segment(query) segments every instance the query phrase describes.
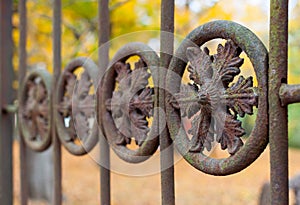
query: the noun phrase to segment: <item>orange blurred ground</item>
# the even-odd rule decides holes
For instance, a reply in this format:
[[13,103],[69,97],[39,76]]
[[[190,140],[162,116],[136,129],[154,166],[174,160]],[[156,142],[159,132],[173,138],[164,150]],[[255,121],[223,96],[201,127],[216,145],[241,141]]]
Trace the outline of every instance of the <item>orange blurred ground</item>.
[[[269,150],[267,149],[258,160],[248,168],[240,173],[231,176],[223,177],[215,177],[204,174],[196,170],[183,160],[179,161],[175,167],[175,174],[176,186],[175,188],[177,205],[196,205],[200,204],[209,205],[257,205],[261,185],[269,179]],[[90,205],[99,204],[100,197],[99,194],[99,169],[97,165],[89,156],[79,157],[70,156],[63,148],[63,178],[64,204],[69,205]],[[112,173],[112,187],[111,192],[113,205],[157,205],[161,204],[160,197],[160,174],[144,177],[132,177],[124,176]],[[14,149],[14,180],[15,205],[19,205],[19,197],[20,193],[19,186],[19,163],[18,156],[19,146],[15,142]],[[300,150],[290,149],[290,176],[294,176],[296,173],[300,173]],[[41,202],[30,202],[29,204],[35,205],[46,204]],[[293,198],[290,203],[292,205]]]

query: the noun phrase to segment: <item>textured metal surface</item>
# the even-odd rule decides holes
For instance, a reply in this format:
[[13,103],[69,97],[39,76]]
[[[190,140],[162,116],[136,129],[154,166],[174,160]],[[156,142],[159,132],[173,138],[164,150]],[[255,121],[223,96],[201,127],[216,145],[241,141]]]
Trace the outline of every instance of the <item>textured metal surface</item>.
[[51,95],[51,82],[52,78],[48,71],[44,70],[35,70],[28,73],[28,74],[23,81],[20,91],[21,92],[19,104],[19,121],[22,134],[24,138],[26,144],[32,149],[36,151],[42,151],[46,150],[49,146],[51,142],[51,109],[50,105],[51,101],[50,97]]
[[161,23],[160,46],[160,68],[158,72],[159,86],[158,90],[159,94],[157,105],[160,109],[164,111],[164,116],[160,112],[158,113],[159,117],[158,122],[159,126],[159,130],[163,130],[159,137],[160,147],[161,183],[161,203],[170,205],[175,204],[175,194],[174,171],[174,150],[173,143],[171,138],[167,127],[160,127],[165,125],[165,98],[166,94],[165,90],[160,88],[165,88],[166,76],[166,72],[169,66],[172,56],[174,52],[174,35],[173,37],[174,29],[174,0],[161,0]]
[[271,4],[270,21],[270,53],[269,76],[269,110],[270,128],[269,126],[270,134],[270,148],[271,180],[271,205],[287,205],[289,200],[288,195],[288,144],[287,121],[287,107],[281,105],[279,93],[282,83],[287,83],[287,64],[288,54],[287,56],[288,48],[288,0],[273,0],[269,3]]
[[[18,76],[19,74],[18,84],[21,85],[24,79],[26,74],[27,63],[26,40],[27,42],[27,17],[26,4],[26,0],[20,0],[19,3],[19,15],[20,27],[19,48],[19,65]],[[28,197],[28,185],[26,167],[27,162],[26,151],[26,146],[22,132],[20,131],[20,127],[18,123],[19,128],[20,140],[20,204],[23,205],[27,205]],[[18,93],[18,101],[20,101],[22,94],[19,88]]]
[[[109,49],[110,29],[110,21],[109,4],[109,0],[98,0],[98,22],[99,28],[98,35],[99,39],[98,44],[99,48],[98,53],[98,65],[100,69],[98,79],[102,79],[102,77],[108,65],[109,59]],[[103,128],[99,128],[99,133],[100,155],[100,185],[101,205],[108,205],[111,203],[110,176],[110,152],[109,145],[106,139],[101,131]],[[96,114],[99,114],[98,110]],[[99,119],[99,116],[96,117]],[[101,82],[97,82],[98,84]],[[98,126],[102,126],[101,124]]]
[[[179,150],[186,160],[196,168],[206,173],[216,175],[226,175],[238,172],[250,165],[264,150],[268,142],[268,124],[267,81],[268,53],[266,49],[259,39],[248,29],[236,23],[225,21],[213,21],[197,28],[188,35],[186,39],[180,46],[170,64],[170,70],[181,76],[182,76],[188,61],[193,66],[193,60],[199,61],[195,59],[195,55],[206,58],[208,63],[214,57],[214,68],[220,67],[218,63],[225,66],[228,62],[228,69],[219,70],[219,78],[213,79],[215,85],[209,85],[203,91],[207,94],[201,95],[202,90],[206,85],[202,83],[203,79],[194,79],[194,82],[199,80],[200,85],[196,86],[201,90],[197,94],[199,99],[196,105],[199,106],[199,100],[205,102],[202,98],[206,98],[213,94],[212,90],[207,93],[207,89],[217,89],[217,93],[221,90],[216,79],[221,79],[222,87],[226,88],[222,94],[223,100],[217,100],[222,96],[217,94],[215,103],[220,103],[220,109],[226,109],[221,112],[214,111],[217,117],[223,117],[223,128],[220,132],[221,136],[216,136],[216,140],[221,144],[223,149],[227,148],[231,156],[223,159],[216,159],[209,157],[202,153],[204,144],[199,137],[195,138],[196,142],[192,145],[181,125],[181,120],[180,116],[183,111],[173,107],[169,100],[173,97],[166,97],[167,109],[167,120],[170,132]],[[246,53],[253,65],[258,81],[258,88],[252,89],[252,80],[241,77],[232,87],[228,87],[228,83],[231,82],[233,76],[237,75],[238,68],[242,62],[237,56],[237,51],[231,52],[235,45]],[[244,134],[236,117],[238,113],[241,117],[246,113],[251,114],[253,105],[256,105],[256,94],[258,97],[258,112],[255,126],[243,147],[238,137]],[[230,45],[230,43],[224,47],[218,46],[218,53],[212,57],[205,57],[208,53],[208,50],[200,51],[199,47],[208,41],[217,38],[230,39],[234,44]],[[181,80],[171,72],[168,72],[167,81],[167,89],[176,97],[180,90]],[[233,114],[228,114],[228,109],[232,106],[226,98],[233,98],[239,106],[238,98],[244,93],[246,93],[246,101],[242,103],[248,106],[243,108],[235,105],[231,109]],[[202,126],[206,127],[205,135],[211,132],[209,126],[203,126],[208,120],[197,121]],[[208,68],[202,75],[209,75],[210,66],[202,61],[204,67]],[[207,84],[212,83],[212,76],[209,76],[210,80],[204,82]],[[233,59],[224,59],[224,54]],[[192,71],[191,75],[193,79],[194,74]],[[209,137],[205,143],[209,142]],[[204,130],[200,129],[201,133]],[[217,121],[216,123],[222,123]]]
[[4,111],[3,108],[8,105],[12,104],[14,95],[12,87],[13,75],[12,57],[13,53],[12,30],[12,0],[0,0],[0,45],[0,76],[1,80],[0,85],[0,134],[1,132],[0,141],[0,204],[11,205],[13,204],[13,196],[12,157],[12,150],[13,128],[13,115]]
[[116,83],[118,83],[118,89],[113,91],[112,98],[108,99],[106,103],[107,110],[111,112],[115,122],[116,126],[120,132],[120,137],[114,142],[118,145],[126,145],[131,143],[133,138],[137,146],[141,146],[146,139],[149,131],[147,118],[149,118],[152,116],[153,106],[154,103],[152,99],[153,93],[153,89],[148,86],[148,81],[150,77],[150,73],[147,72],[147,68],[144,61],[140,59],[139,61],[135,62],[134,69],[132,68],[129,63],[122,62],[120,61],[115,63],[111,68],[116,71],[117,75],[116,79]]
[[[52,201],[54,205],[58,205],[62,204],[62,164],[61,147],[61,143],[57,134],[55,123],[55,119],[52,117],[52,128],[51,132],[52,136],[53,154],[54,164],[54,184],[53,199]],[[62,34],[61,27],[62,14],[61,5],[61,0],[54,0],[53,15],[53,37],[52,41],[53,47],[53,69],[54,67],[53,79],[59,79],[61,71],[61,32]],[[53,92],[52,95],[52,104],[51,102],[52,110],[52,114],[55,109],[54,98],[55,93]],[[52,86],[52,91],[56,90],[56,83],[57,82],[53,81]]]
[[[94,95],[92,92],[96,86],[97,81],[98,69],[96,65],[91,59],[80,57],[70,61],[69,63],[61,74],[56,85],[56,89],[54,99],[54,104],[56,108],[54,114],[58,135],[62,143],[71,154],[78,155],[83,155],[90,151],[96,144],[98,140],[98,126],[94,115],[95,111],[95,102]],[[83,68],[82,72],[78,74],[75,73],[81,68]],[[89,122],[90,119],[95,121],[91,126]]]
[[171,102],[174,108],[181,109],[181,117],[187,117],[191,122],[191,128],[187,131],[192,137],[189,150],[191,152],[201,152],[205,149],[211,151],[215,136],[217,142],[221,144],[222,150],[227,149],[230,155],[234,155],[243,145],[241,138],[245,133],[241,122],[237,117],[243,117],[247,114],[253,115],[253,107],[258,105],[258,97],[253,84],[252,76],[246,79],[241,75],[236,82],[232,82],[236,76],[240,73],[240,68],[243,64],[243,59],[239,57],[241,50],[233,41],[228,40],[223,47],[222,43],[218,45],[217,53],[212,56],[209,55],[209,50],[206,46],[203,50],[199,48],[189,47],[187,50],[187,57],[190,63],[188,67],[189,75],[191,83],[182,85],[180,93],[174,94],[175,99]]
[[[53,78],[60,80],[51,83],[51,77],[45,70],[31,71],[26,78],[26,0],[19,0],[20,20],[19,84],[21,88],[19,94],[19,113],[21,136],[20,146],[21,172],[21,205],[27,205],[27,186],[25,168],[25,145],[37,151],[43,151],[49,146],[52,139],[54,160],[55,189],[53,197],[53,204],[62,204],[62,191],[61,142],[69,152],[75,155],[82,155],[89,152],[100,140],[101,204],[110,204],[110,157],[109,144],[119,157],[128,162],[135,163],[141,162],[151,157],[160,144],[161,156],[161,182],[162,204],[175,204],[174,179],[173,139],[180,152],[191,165],[206,173],[214,175],[227,175],[241,171],[251,164],[264,150],[268,142],[268,133],[270,129],[271,195],[272,204],[288,204],[288,165],[287,104],[300,102],[300,85],[287,85],[287,72],[288,0],[271,0],[270,36],[270,63],[268,80],[268,52],[259,39],[245,27],[229,21],[214,21],[199,27],[190,33],[177,50],[173,59],[174,0],[161,0],[161,50],[160,59],[152,49],[142,43],[130,43],[122,47],[108,66],[109,52],[109,36],[110,26],[108,0],[99,0],[99,68],[91,61],[85,58],[73,59],[61,75],[61,0],[54,0],[53,15],[53,63],[54,71]],[[0,9],[1,24],[0,29],[1,46],[0,51],[1,100],[0,130],[3,135],[0,139],[0,204],[12,204],[12,119],[10,114],[13,95],[11,87],[12,77],[12,48],[11,29],[12,1],[1,0]],[[255,70],[258,86],[254,88],[252,78],[238,77],[243,61],[240,57],[242,50],[247,54]],[[256,124],[245,143],[240,139],[245,133],[240,117],[253,114],[253,107],[258,107]],[[215,159],[205,155],[204,150],[211,150],[213,141],[220,143],[222,149],[227,149],[230,157],[222,159]],[[226,39],[225,45],[219,45],[216,54],[210,55],[208,49],[200,47],[205,43],[216,38]],[[96,115],[101,125],[99,129],[94,122],[91,129],[87,121],[95,114],[94,109],[96,105],[97,110]],[[181,86],[181,77],[187,68],[191,84]],[[192,127],[186,131],[183,127],[182,118],[190,119]],[[97,103],[95,104],[91,90],[92,83],[97,90]],[[167,128],[163,126],[164,115],[159,114],[159,109],[167,112]],[[138,56],[139,60],[130,65],[127,61],[131,56]],[[76,69],[81,66],[85,69],[81,75],[76,75]],[[76,117],[79,131],[72,127]],[[70,126],[66,126],[65,121],[71,119]],[[129,148],[136,141],[136,149]],[[102,79],[99,86],[95,80]],[[154,85],[150,84],[153,79]]]
[[282,84],[280,88],[279,93],[281,101],[282,106],[286,106],[286,105],[294,103],[300,103],[300,85],[294,85]]
[[[108,140],[110,145],[118,156],[127,162],[136,163],[141,162],[149,158],[156,150],[158,146],[158,139],[157,118],[155,113],[154,113],[152,125],[148,134],[148,126],[145,121],[147,113],[154,102],[153,99],[149,100],[149,96],[148,79],[150,75],[147,71],[148,68],[153,74],[157,68],[158,62],[158,56],[151,48],[144,44],[140,43],[129,43],[122,47],[115,55],[108,66],[108,69],[101,83],[101,88],[98,93],[98,104],[100,111],[100,124],[103,125],[103,132]],[[131,56],[139,56],[141,61],[136,63],[136,69],[132,70],[126,62]],[[127,147],[129,140],[134,138],[137,143],[138,148],[134,150]],[[152,75],[154,83],[156,77]],[[118,87],[116,90],[116,84],[118,81]],[[123,91],[126,95],[122,96]],[[141,143],[139,144],[139,139],[141,139]],[[134,136],[131,134],[137,134]],[[120,119],[121,123],[118,122]]]

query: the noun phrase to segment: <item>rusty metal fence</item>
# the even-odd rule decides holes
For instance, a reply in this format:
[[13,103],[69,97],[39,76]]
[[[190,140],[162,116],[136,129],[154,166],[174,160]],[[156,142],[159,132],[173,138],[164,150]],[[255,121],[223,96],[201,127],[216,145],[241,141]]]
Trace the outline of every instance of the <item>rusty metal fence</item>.
[[[123,160],[132,163],[143,162],[152,156],[159,147],[162,154],[160,155],[162,204],[175,204],[173,144],[188,163],[197,169],[208,174],[221,176],[236,173],[244,169],[257,159],[270,142],[271,182],[271,204],[288,204],[288,147],[287,124],[287,104],[300,102],[300,85],[287,85],[288,13],[288,0],[271,0],[270,37],[269,52],[255,34],[248,29],[236,23],[228,21],[213,21],[200,26],[192,31],[174,52],[174,0],[161,0],[161,28],[160,43],[161,47],[159,55],[145,44],[135,42],[124,45],[109,61],[109,13],[108,0],[98,0],[99,44],[98,65],[86,58],[74,58],[62,71],[61,66],[61,0],[53,0],[53,62],[54,72],[52,76],[45,70],[26,71],[26,57],[27,19],[26,0],[19,0],[20,31],[19,48],[19,66],[18,75],[20,88],[16,96],[11,86],[14,79],[12,63],[13,46],[12,37],[12,0],[1,0],[0,9],[0,43],[1,108],[0,123],[0,205],[13,204],[12,149],[13,112],[18,113],[20,135],[21,191],[21,205],[27,204],[28,199],[26,173],[26,147],[41,152],[53,145],[54,167],[54,181],[53,204],[62,204],[62,176],[61,148],[67,149],[70,153],[77,156],[87,154],[99,142],[100,150],[100,167],[101,204],[110,204],[110,147]],[[253,86],[253,78],[240,76],[240,68],[244,62],[240,56],[241,52],[245,52],[253,65],[257,81],[257,86]],[[247,115],[253,115],[253,107],[257,107],[256,123],[251,133],[244,143],[241,139],[245,132],[240,119]],[[204,150],[211,150],[214,143],[219,143],[223,149],[228,151],[229,157],[222,159],[215,159],[205,154]],[[216,38],[226,39],[226,43],[218,46],[216,54],[212,55],[201,45]],[[182,76],[186,69],[189,73],[190,84],[182,84]],[[126,61],[133,56],[138,56],[139,60],[132,66]],[[184,127],[184,119],[192,124],[190,130]],[[138,147],[133,150],[127,146],[134,141]],[[80,76],[75,73],[78,67],[84,67]],[[98,119],[90,123],[86,122],[92,117]],[[18,105],[14,104],[14,99],[18,99]],[[153,79],[153,84],[149,83],[149,78]],[[166,120],[162,115],[161,111],[165,113]],[[237,81],[232,80],[238,75]],[[96,90],[95,95],[90,91]],[[165,119],[167,124],[162,123]]]

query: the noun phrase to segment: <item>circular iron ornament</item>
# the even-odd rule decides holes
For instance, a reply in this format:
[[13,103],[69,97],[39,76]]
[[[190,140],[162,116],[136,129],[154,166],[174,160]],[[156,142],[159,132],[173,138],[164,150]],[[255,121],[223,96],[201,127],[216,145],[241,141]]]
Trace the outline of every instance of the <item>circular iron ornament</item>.
[[46,150],[50,146],[51,142],[50,128],[51,122],[50,102],[51,90],[51,82],[52,78],[47,70],[35,69],[37,70],[30,71],[24,80],[20,91],[19,110],[19,124],[21,129],[22,135],[27,146],[34,150],[40,152]]
[[54,114],[58,136],[64,146],[71,154],[80,156],[85,154],[92,150],[98,141],[98,128],[96,120],[93,116],[95,113],[95,102],[96,100],[92,90],[96,87],[95,83],[97,82],[98,68],[96,64],[90,59],[83,57],[72,59],[62,73],[58,81],[54,97],[54,101],[56,108]]
[[[117,52],[111,61],[101,83],[101,85],[97,92],[98,100],[98,116],[102,131],[115,153],[123,160],[130,163],[137,163],[142,162],[149,158],[156,151],[159,144],[158,137],[158,128],[157,111],[153,109],[154,105],[154,99],[157,94],[156,89],[149,86],[149,81],[152,75],[154,85],[157,83],[155,74],[157,71],[159,59],[156,53],[148,46],[142,43],[133,42],[125,45]],[[130,58],[134,58],[134,66],[128,62]],[[136,142],[135,149],[129,147],[132,142]],[[152,125],[148,122],[150,117],[153,117]]]
[[[166,98],[166,108],[167,122],[171,136],[179,151],[188,162],[197,169],[212,175],[228,175],[241,171],[258,158],[268,144],[268,110],[267,85],[268,53],[262,42],[248,29],[236,23],[228,21],[215,21],[204,24],[192,31],[180,45],[170,63],[167,79],[166,89],[173,95]],[[239,56],[242,51],[246,53],[254,68],[257,77],[258,87],[253,87],[252,77],[245,79],[242,75],[235,82],[233,78],[240,73],[239,67],[243,64],[243,60]],[[245,143],[240,139],[245,133],[238,118],[248,114],[253,114],[253,106],[258,107],[255,125],[251,133]],[[227,149],[230,155],[229,157],[220,159],[212,158],[203,153],[204,149],[210,150],[213,142],[221,143],[221,149]],[[210,56],[208,48],[200,48],[204,43],[217,38],[226,39],[225,45],[219,45],[216,54]],[[180,77],[175,77],[173,72],[182,77],[188,63],[189,77],[192,83],[188,85],[182,86]],[[188,134],[192,135],[191,141],[184,127],[182,117],[188,117],[192,122]],[[218,123],[222,124],[219,129]]]

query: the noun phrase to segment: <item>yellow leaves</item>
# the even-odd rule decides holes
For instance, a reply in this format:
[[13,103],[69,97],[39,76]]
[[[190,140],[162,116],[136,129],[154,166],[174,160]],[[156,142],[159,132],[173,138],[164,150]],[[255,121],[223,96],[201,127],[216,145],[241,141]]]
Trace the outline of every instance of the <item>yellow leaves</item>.
[[[232,20],[234,12],[233,13],[231,9],[226,8],[229,3],[228,1],[222,1],[214,3],[210,5],[203,5],[203,7],[199,7],[199,9],[193,8],[198,11],[196,12],[191,11],[191,6],[193,5],[177,6],[175,9],[175,24],[176,32],[178,35],[182,35],[184,36],[190,32],[191,30],[200,25],[206,23],[210,21],[219,19],[226,20]],[[204,4],[206,2],[202,2],[200,5]]]
[[111,26],[112,36],[113,38],[126,33],[133,32],[138,30],[137,25],[137,18],[138,18],[137,14],[135,10],[136,2],[136,0],[131,0],[133,1],[128,1],[127,3],[120,6],[111,11]]
[[155,0],[151,1],[151,4],[148,3],[150,2],[138,0],[139,3],[135,9],[136,10],[138,11],[139,23],[140,24],[148,29],[159,29],[160,27],[160,8],[161,4],[160,0]]
[[42,65],[48,67],[46,68],[52,67],[52,11],[49,3],[43,3],[39,1],[28,1],[26,7],[27,5],[27,49],[28,57],[27,61],[29,66],[35,66]]
[[224,8],[225,5],[221,4],[216,4],[216,5],[209,9],[202,15],[199,18],[199,22],[204,23],[214,20],[220,19],[225,20],[232,20],[232,18],[233,12],[230,12],[230,10]]
[[130,33],[147,29],[148,30],[159,29],[160,23],[160,0],[154,0],[150,3],[146,0],[122,0],[126,3],[118,3],[118,1],[112,1],[110,5],[111,10],[110,15],[111,13],[111,24],[112,38],[118,37],[118,36]]
[[[176,35],[184,36],[194,28],[200,25],[213,20],[218,19],[238,21],[248,27],[257,34],[261,39],[265,40],[265,46],[269,45],[266,41],[268,34],[268,20],[267,15],[262,8],[254,4],[247,2],[242,3],[236,0],[221,0],[214,4],[204,5],[206,1],[202,0],[199,5],[199,11],[195,12],[190,6],[177,3],[175,9],[175,23]],[[98,48],[97,38],[97,10],[98,2],[93,0],[84,1],[62,0],[62,58],[64,64],[76,56],[90,56]],[[160,6],[161,0],[110,0],[111,27],[112,38],[133,32],[160,28]],[[52,55],[52,25],[53,1],[35,0],[28,0],[26,5],[28,10],[28,39],[27,43],[28,59],[28,64],[30,65],[42,63],[48,67],[52,67],[53,62]],[[298,19],[300,6],[296,6],[293,11],[293,15],[297,16],[289,21],[291,46],[290,44],[289,62],[290,70],[289,82],[294,83],[299,83],[300,72],[298,71],[300,48],[295,44],[299,45],[300,39],[299,35],[300,23]],[[118,45],[112,43],[111,51],[111,56],[123,45],[131,41],[140,41],[148,43],[150,39],[158,39],[159,35],[145,33],[143,34],[133,34],[134,38],[128,37],[118,40]],[[19,30],[14,28],[13,33],[13,38],[16,45],[18,45],[19,39]],[[13,24],[19,29],[19,18],[17,12],[13,17]],[[17,58],[13,60],[15,68],[17,67]],[[250,62],[245,61],[245,67],[249,67]],[[253,74],[246,71],[252,69],[245,69],[247,75]],[[191,0],[190,3],[198,0]],[[180,2],[186,3],[185,0]]]
[[225,20],[233,20],[234,16],[234,15],[237,11],[235,6],[237,3],[233,1],[235,0],[229,0],[225,1],[219,1],[219,3],[217,3],[212,7],[207,9],[199,18],[199,22],[203,24],[204,23],[214,20],[220,20],[218,19]]
[[98,6],[98,5],[97,1],[90,0],[88,1],[77,1],[69,0],[65,2],[64,2],[62,7],[63,9],[64,17],[66,13],[68,15],[68,19],[72,19],[74,24],[74,20],[91,19],[97,18]]
[[180,8],[177,7],[175,10],[175,25],[176,33],[183,36],[187,35],[191,28],[192,28],[190,24],[191,16],[191,14],[189,10]]
[[254,70],[253,66],[250,60],[244,52],[242,52],[240,56],[240,57],[244,59],[244,63],[241,68],[241,72],[240,75],[244,76],[246,78],[252,76],[253,76],[253,85],[256,86],[258,85],[257,81],[257,77]]
[[[15,45],[18,45],[19,43],[19,39],[20,35],[19,30],[15,29],[13,29],[12,32],[12,38],[14,42]],[[19,53],[15,53],[13,56],[13,67],[16,72],[18,68],[18,63],[17,54]],[[12,20],[13,25],[16,26],[14,25],[19,25],[19,20],[18,15],[13,15]],[[17,46],[17,52],[19,48]]]

